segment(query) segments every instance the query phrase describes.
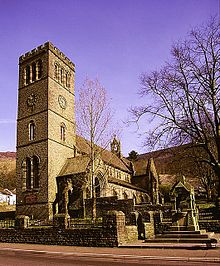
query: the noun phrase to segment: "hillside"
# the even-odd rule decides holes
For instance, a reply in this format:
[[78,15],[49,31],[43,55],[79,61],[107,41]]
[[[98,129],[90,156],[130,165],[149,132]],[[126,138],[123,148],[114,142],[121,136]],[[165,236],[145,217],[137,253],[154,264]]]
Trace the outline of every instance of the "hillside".
[[11,160],[15,160],[16,158],[16,152],[0,152],[0,160],[6,159],[7,161],[7,159]]
[[0,187],[5,188],[7,188],[11,190],[15,188],[16,186],[16,152],[0,152]]
[[[158,174],[160,175],[160,183],[163,185],[167,185],[172,186],[176,181],[177,176],[185,175],[188,181],[196,188],[202,185],[198,180],[197,176],[194,172],[194,162],[188,157],[184,155],[183,145],[182,147],[174,147],[170,149],[165,149],[138,155],[136,163],[134,162],[137,168],[136,170],[141,169],[145,169],[146,162],[150,158],[154,158],[154,160]],[[11,189],[15,189],[16,179],[16,152],[0,152],[0,187]]]
[[152,159],[153,157],[157,172],[159,175],[160,184],[172,187],[180,177],[185,176],[187,181],[196,189],[199,189],[202,185],[199,178],[200,174],[197,169],[195,163],[194,158],[191,154],[192,150],[189,145],[185,144],[185,145],[154,151],[143,154],[137,155],[137,158],[133,161],[137,169],[139,174],[144,174],[143,170],[146,163],[151,157]]

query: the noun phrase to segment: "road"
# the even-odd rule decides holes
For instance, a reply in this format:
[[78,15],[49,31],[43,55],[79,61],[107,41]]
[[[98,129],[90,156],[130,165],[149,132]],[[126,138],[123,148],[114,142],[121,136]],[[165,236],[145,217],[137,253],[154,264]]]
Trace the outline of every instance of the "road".
[[95,265],[99,266],[101,265],[105,266],[124,265],[154,265],[161,266],[163,265],[196,266],[200,265],[205,266],[215,266],[220,265],[220,250],[187,250],[153,250],[135,249],[103,248],[69,247],[34,245],[8,244],[0,243],[0,266],[10,266],[14,265],[19,266],[47,266],[54,265],[52,266],[73,265]]
[[97,257],[87,257],[73,256],[53,257],[53,255],[43,256],[38,255],[38,256],[32,254],[26,255],[27,254],[19,255],[10,255],[6,254],[1,256],[0,261],[0,266],[10,266],[14,265],[19,266],[31,266],[29,265],[38,266],[52,266],[73,265],[77,266],[88,265],[95,265],[99,266],[104,265],[104,266],[125,265],[140,265],[138,266],[147,265],[155,265],[159,266],[166,265],[179,265],[183,266],[184,265],[197,266],[201,265],[214,266],[220,265],[215,262],[190,261],[185,258],[178,258],[178,260],[172,260],[168,258],[144,258],[132,256],[133,257],[122,258],[117,255],[111,258],[111,257],[106,258],[101,256]]

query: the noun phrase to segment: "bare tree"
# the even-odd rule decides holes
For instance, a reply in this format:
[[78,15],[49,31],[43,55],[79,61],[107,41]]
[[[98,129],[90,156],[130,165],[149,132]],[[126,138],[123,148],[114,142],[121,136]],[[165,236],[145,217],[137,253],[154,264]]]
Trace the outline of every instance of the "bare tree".
[[95,175],[99,166],[96,162],[97,157],[99,157],[101,153],[110,143],[114,131],[111,129],[112,123],[112,118],[113,116],[107,96],[105,88],[103,87],[97,79],[95,80],[86,79],[84,83],[79,92],[79,97],[78,101],[76,105],[77,109],[76,113],[77,115],[77,129],[79,133],[83,137],[88,140],[90,161],[91,167],[91,175],[90,179],[91,185],[92,211],[92,218],[95,219],[96,217],[96,190]]
[[206,192],[207,201],[213,201],[213,200],[215,197],[217,191],[216,190],[216,175],[212,168],[207,164],[201,162],[197,162],[196,168],[200,178],[201,184],[205,190]]
[[216,199],[217,194],[216,187],[216,175],[211,166],[203,161],[207,157],[206,153],[202,147],[195,146],[189,145],[184,145],[171,149],[170,150],[172,156],[167,163],[166,168],[166,173],[172,174],[176,174],[182,176],[187,176],[196,189],[200,190],[202,186],[206,193],[206,197],[208,201],[212,201]]
[[149,117],[151,121],[156,120],[157,126],[147,135],[146,144],[152,147],[163,145],[163,146],[174,146],[186,143],[191,143],[195,146],[202,148],[205,154],[205,156],[199,160],[210,165],[218,178],[218,190],[220,198],[220,96],[220,25],[216,18],[210,20],[207,24],[192,30],[186,40],[175,43],[171,50],[171,59],[160,70],[147,74],[142,74],[140,78],[141,84],[140,95],[149,99],[146,105],[130,108],[136,122],[143,117]]

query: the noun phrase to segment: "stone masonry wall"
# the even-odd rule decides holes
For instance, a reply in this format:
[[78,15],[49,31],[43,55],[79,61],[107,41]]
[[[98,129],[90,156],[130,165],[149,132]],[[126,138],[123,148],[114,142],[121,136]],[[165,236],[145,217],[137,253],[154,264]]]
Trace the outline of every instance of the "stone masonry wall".
[[48,229],[29,228],[27,229],[0,229],[0,242],[17,243],[39,244],[52,245],[59,245],[80,246],[109,247],[114,247],[118,246],[117,236],[117,232],[114,228],[110,229],[103,228],[91,229],[58,229],[56,230],[52,228]]
[[199,222],[199,226],[200,230],[205,230],[209,232],[211,232],[220,233],[220,220],[202,220],[200,221]]
[[[109,211],[103,218],[102,227],[89,226],[85,228],[72,228],[64,229],[64,224],[59,224],[55,223],[53,227],[48,228],[38,227],[28,227],[29,222],[29,218],[26,216],[20,216],[16,221],[16,229],[0,229],[0,242],[17,243],[41,244],[54,245],[84,246],[103,247],[116,247],[126,242],[137,240],[138,237],[137,228],[136,226],[125,226],[125,216],[123,212],[119,211]],[[63,222],[63,217],[57,217],[62,219]]]
[[[130,199],[118,200],[117,197],[113,196],[111,197],[104,197],[98,198],[96,199],[97,211],[97,216],[100,217],[101,217],[107,213],[107,212],[112,210],[121,211],[127,216],[131,213],[130,212],[134,211],[134,204],[133,199]],[[90,217],[92,212],[91,210],[92,206],[92,200],[90,199],[86,199],[86,203],[85,201],[86,206],[85,208],[87,212],[85,216]]]

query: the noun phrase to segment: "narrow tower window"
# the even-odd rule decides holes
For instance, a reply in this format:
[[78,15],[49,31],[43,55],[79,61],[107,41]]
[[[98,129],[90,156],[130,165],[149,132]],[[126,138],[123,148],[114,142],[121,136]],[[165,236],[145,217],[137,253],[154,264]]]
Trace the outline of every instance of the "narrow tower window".
[[113,196],[118,196],[117,192],[114,188],[113,191]]
[[59,78],[59,69],[58,64],[55,64],[55,71],[54,69],[55,73],[54,72],[55,75],[55,79],[58,80]]
[[36,63],[34,63],[36,62],[32,63],[32,82],[36,80]]
[[21,169],[22,167],[22,191],[25,191],[26,190],[26,186],[27,174],[26,159],[22,162]]
[[37,156],[33,156],[33,188],[39,188],[39,158]]
[[70,73],[68,73],[67,76],[67,87],[70,88]]
[[27,65],[25,71],[26,72],[25,79],[26,77],[25,83],[28,84],[30,83],[30,67],[31,66]]
[[68,72],[66,72],[65,77],[65,85],[68,89],[69,86],[68,85],[68,75],[69,77]]
[[35,139],[35,125],[34,121],[31,121],[29,124],[29,140],[32,141]]
[[31,168],[32,168],[31,165],[31,160],[30,158],[26,158],[26,189],[31,189],[31,182],[32,184],[31,179],[31,171],[32,173]]
[[124,199],[128,199],[128,195],[125,191],[123,194]]
[[39,187],[39,171],[40,161],[38,156],[34,155],[33,157],[27,157],[22,163],[22,191],[34,189],[38,189]]
[[64,71],[62,67],[60,71],[60,77],[61,75],[60,79],[62,84],[64,83]]
[[26,84],[26,76],[27,75],[26,71],[27,73],[26,68],[24,68],[23,73],[23,81],[25,86]]
[[62,123],[60,127],[61,141],[65,141],[66,137],[65,134],[66,136],[66,127],[64,123]]
[[42,77],[42,60],[38,60],[37,63],[37,73],[36,78],[39,79]]
[[137,198],[135,194],[133,194],[133,198],[135,206],[137,203]]

